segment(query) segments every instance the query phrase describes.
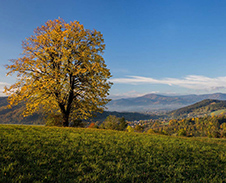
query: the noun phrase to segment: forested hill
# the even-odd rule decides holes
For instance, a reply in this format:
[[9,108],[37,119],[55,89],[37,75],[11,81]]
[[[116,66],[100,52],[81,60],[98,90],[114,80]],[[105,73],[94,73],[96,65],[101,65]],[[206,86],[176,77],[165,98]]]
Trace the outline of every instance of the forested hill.
[[[22,117],[22,113],[25,109],[25,104],[22,104],[15,106],[11,109],[6,108],[7,104],[7,97],[0,97],[0,124],[43,124],[45,123],[43,119],[43,113],[41,112],[37,112],[34,114],[30,116],[24,118]],[[156,117],[158,116],[145,114],[130,112],[116,112],[104,111],[102,114],[98,113],[95,118],[89,120],[92,121],[97,121],[101,122],[109,115],[114,115],[118,117],[125,117],[125,119],[130,121],[135,120],[154,119],[158,118]]]
[[169,117],[170,116],[173,118],[182,118],[193,117],[197,117],[210,114],[215,111],[221,110],[222,112],[224,108],[226,111],[226,101],[218,100],[207,99],[200,102],[198,102],[192,105],[175,110],[169,113]]
[[10,109],[7,108],[8,103],[7,101],[7,97],[0,97],[0,124],[44,124],[44,122],[42,118],[42,114],[39,112],[37,112],[30,116],[23,118],[22,113],[25,109],[25,104],[20,104],[16,106],[15,106]]
[[98,113],[97,116],[90,120],[94,121],[98,121],[100,122],[105,121],[103,120],[107,118],[106,117],[110,115],[115,115],[117,117],[123,117],[127,120],[131,121],[138,120],[157,119],[159,118],[159,116],[152,114],[153,115],[139,113],[137,112],[119,112],[113,111],[115,112],[109,111],[105,111],[102,113]]

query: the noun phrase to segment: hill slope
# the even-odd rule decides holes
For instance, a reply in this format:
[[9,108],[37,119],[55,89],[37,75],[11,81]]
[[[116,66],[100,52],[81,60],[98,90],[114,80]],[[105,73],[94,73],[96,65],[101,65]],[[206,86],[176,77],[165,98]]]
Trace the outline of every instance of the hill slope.
[[24,118],[22,117],[22,113],[25,109],[25,104],[20,104],[16,106],[15,106],[10,109],[7,108],[8,103],[7,101],[7,97],[0,97],[0,124],[44,124],[44,122],[42,119],[42,114],[37,112],[30,116]]
[[199,138],[180,138],[157,135],[151,135],[139,133],[117,132],[118,131],[88,129],[74,128],[40,127],[16,125],[0,125],[0,162],[0,182],[154,182],[225,182],[226,173],[225,169],[226,165],[226,159],[225,155],[226,149],[226,140]]
[[223,110],[221,109],[226,109],[226,101],[216,100],[210,99],[206,99],[202,101],[179,109],[173,111],[168,114],[174,118],[179,118],[196,117],[202,116],[208,114],[209,114],[214,111]]

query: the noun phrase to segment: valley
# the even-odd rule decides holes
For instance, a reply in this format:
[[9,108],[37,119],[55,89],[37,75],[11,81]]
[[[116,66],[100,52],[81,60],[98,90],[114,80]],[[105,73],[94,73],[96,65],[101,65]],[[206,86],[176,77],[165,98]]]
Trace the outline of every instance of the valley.
[[[101,123],[104,121],[107,116],[112,115],[119,117],[124,117],[128,121],[151,120],[181,119],[184,118],[201,117],[207,115],[214,115],[224,114],[224,110],[226,109],[226,94],[220,93],[204,95],[194,95],[172,96],[166,96],[153,94],[145,95],[141,97],[136,98],[132,98],[113,100],[107,105],[107,110],[102,113],[98,113],[88,120],[85,121],[90,122],[95,122],[97,121]],[[25,108],[25,104],[23,103],[10,109],[7,108],[7,97],[0,97],[0,124],[39,124],[43,125],[45,122],[45,114],[41,110],[36,112],[32,115],[24,118],[22,117],[22,113]],[[134,111],[130,109],[134,108]]]

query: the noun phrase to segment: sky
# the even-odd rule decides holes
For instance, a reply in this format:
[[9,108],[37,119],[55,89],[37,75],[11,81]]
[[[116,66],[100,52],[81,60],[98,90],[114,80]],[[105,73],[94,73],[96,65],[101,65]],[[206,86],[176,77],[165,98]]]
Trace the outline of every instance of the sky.
[[36,1],[26,0],[0,0],[0,96],[4,96],[3,91],[5,86],[9,86],[16,82],[16,75],[6,77],[7,71],[3,65],[9,64],[10,59],[19,58],[22,51],[21,43],[27,37],[33,36],[33,30],[47,21],[56,19],[59,17],[63,18],[66,22],[77,20],[87,29],[95,29],[103,34],[106,46],[104,57],[106,64],[113,76],[110,80],[114,83],[110,91],[110,98],[116,99],[117,98],[135,97],[151,93],[170,95],[216,93],[221,92],[226,94],[226,1],[222,0],[160,0],[116,0],[112,1],[108,0],[67,0],[63,1],[55,0],[40,0]]

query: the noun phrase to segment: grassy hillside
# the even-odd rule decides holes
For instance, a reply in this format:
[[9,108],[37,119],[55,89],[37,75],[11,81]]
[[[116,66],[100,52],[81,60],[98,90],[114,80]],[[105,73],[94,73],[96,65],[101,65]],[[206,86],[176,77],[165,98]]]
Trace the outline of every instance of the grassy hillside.
[[226,140],[198,138],[182,138],[154,135],[91,129],[84,129],[48,127],[22,126],[14,125],[0,125],[0,182],[226,182]]
[[169,116],[171,116],[174,118],[182,118],[193,117],[197,117],[212,113],[212,112],[224,109],[226,109],[226,101],[217,100],[207,99],[200,102],[195,103],[195,104],[184,107],[173,111],[169,113]]
[[222,110],[218,110],[210,113],[210,115],[220,115],[224,114],[225,116],[226,112],[226,109],[220,109]]

